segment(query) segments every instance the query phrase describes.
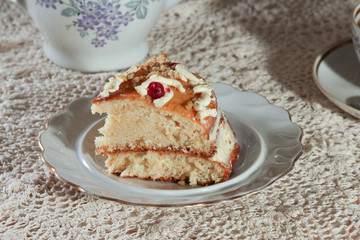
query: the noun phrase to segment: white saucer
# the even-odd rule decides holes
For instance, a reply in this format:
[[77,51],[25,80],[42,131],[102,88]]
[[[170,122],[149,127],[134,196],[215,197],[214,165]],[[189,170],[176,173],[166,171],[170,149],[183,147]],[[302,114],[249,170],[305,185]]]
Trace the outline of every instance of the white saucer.
[[213,84],[219,103],[229,120],[239,140],[240,154],[238,161],[234,164],[232,173],[228,181],[208,186],[192,187],[188,185],[184,186],[174,183],[148,181],[131,178],[120,178],[114,175],[109,175],[105,173],[104,158],[95,155],[94,139],[98,134],[98,128],[103,125],[104,117],[98,114],[94,115],[90,112],[91,101],[95,96],[78,99],[69,104],[65,111],[49,119],[46,130],[40,137],[40,145],[43,152],[42,156],[44,161],[55,173],[62,180],[83,191],[99,197],[136,205],[179,206],[216,202],[228,200],[259,191],[290,171],[296,159],[301,155],[302,147],[300,141],[303,132],[295,123],[291,122],[288,112],[281,108],[270,104],[265,98],[255,93],[241,92],[225,84]]
[[347,39],[331,46],[316,58],[313,68],[313,73],[316,85],[324,95],[339,107],[350,114],[360,119],[360,63],[356,56],[351,39]]

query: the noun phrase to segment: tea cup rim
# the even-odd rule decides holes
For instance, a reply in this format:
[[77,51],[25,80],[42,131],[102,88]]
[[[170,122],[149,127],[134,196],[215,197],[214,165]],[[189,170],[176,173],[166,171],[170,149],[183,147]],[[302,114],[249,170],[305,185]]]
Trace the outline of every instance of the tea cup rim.
[[356,28],[360,28],[358,25],[358,24],[355,20],[356,17],[359,13],[360,15],[360,3],[358,3],[353,7],[352,14],[352,23],[356,26],[358,27]]

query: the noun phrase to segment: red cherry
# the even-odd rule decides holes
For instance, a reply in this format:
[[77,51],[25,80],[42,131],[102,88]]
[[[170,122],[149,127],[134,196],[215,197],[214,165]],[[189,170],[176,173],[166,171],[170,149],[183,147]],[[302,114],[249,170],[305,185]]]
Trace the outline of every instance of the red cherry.
[[148,94],[152,99],[156,99],[161,97],[165,95],[164,87],[161,83],[157,82],[151,82],[148,87]]
[[169,65],[170,68],[174,70],[175,70],[176,65],[180,64],[175,62],[170,62]]

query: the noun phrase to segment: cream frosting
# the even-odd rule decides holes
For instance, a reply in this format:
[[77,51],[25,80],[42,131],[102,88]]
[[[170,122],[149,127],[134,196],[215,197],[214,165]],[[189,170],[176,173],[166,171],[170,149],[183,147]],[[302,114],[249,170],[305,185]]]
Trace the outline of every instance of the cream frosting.
[[170,101],[174,94],[172,90],[167,86],[169,85],[163,84],[164,88],[165,89],[169,88],[170,89],[169,93],[168,91],[165,91],[165,92],[164,96],[163,96],[159,98],[154,100],[153,102],[156,107],[160,108],[164,105],[169,101]]
[[100,94],[100,97],[107,97],[111,94],[110,93],[117,91],[122,83],[128,80],[126,76],[139,70],[139,66],[137,65],[135,65],[131,67],[123,73],[121,75],[120,73],[115,75],[114,77],[110,77],[105,85],[103,90]]
[[203,85],[198,85],[193,88],[194,92],[197,93],[201,93],[201,97],[194,102],[194,109],[198,112],[198,116],[202,122],[205,118],[209,116],[215,117],[217,114],[217,110],[215,109],[210,109],[205,106],[209,105],[212,99],[211,100],[212,87],[208,84],[201,84]]
[[183,65],[182,64],[178,64],[175,68],[179,75],[182,80],[187,79],[190,81],[191,86],[193,86],[193,89],[194,93],[201,93],[201,97],[198,99],[194,101],[194,110],[197,111],[197,115],[203,124],[205,122],[205,118],[209,116],[215,117],[217,114],[217,110],[208,108],[207,107],[210,103],[212,99],[211,98],[213,88],[210,84],[206,82],[202,79],[197,77],[193,74],[185,69]]
[[204,82],[204,80],[195,76],[195,75],[190,72],[186,70],[182,64],[177,64],[175,68],[175,69],[178,73],[180,77],[183,81],[187,82],[187,80],[189,80],[191,85],[193,86],[198,84]]
[[118,90],[120,85],[125,81],[126,81],[126,79],[123,75],[119,74],[118,74],[113,77],[109,78],[107,83],[105,85],[103,90],[100,94],[101,97],[107,97],[111,94],[110,93],[114,92]]
[[217,111],[218,110],[214,109],[205,108],[203,109],[198,110],[194,109],[199,112],[197,114],[199,118],[200,118],[202,123],[206,122],[205,121],[204,119],[209,116],[215,117],[217,115]]
[[153,82],[158,82],[163,84],[164,88],[165,89],[169,88],[170,90],[169,92],[165,90],[165,95],[160,98],[154,100],[153,102],[155,106],[160,108],[161,107],[169,101],[170,101],[174,94],[172,90],[167,86],[172,86],[176,88],[181,92],[185,92],[185,90],[182,84],[178,81],[174,79],[167,78],[160,76],[156,75],[152,75],[152,76],[140,85],[136,87],[135,88],[135,89],[142,97],[148,94],[148,86]]
[[147,95],[147,89],[151,82],[157,82],[171,86],[175,87],[181,92],[185,92],[185,90],[181,83],[178,81],[174,79],[167,78],[160,76],[156,75],[152,75],[152,76],[140,85],[134,88],[141,96],[143,96]]
[[221,163],[227,164],[227,161],[234,147],[236,140],[233,132],[231,128],[227,122],[227,120],[224,114],[222,113],[224,120],[220,125],[219,128],[219,132],[217,140],[217,150],[215,154],[212,158],[211,160],[214,161]]
[[215,141],[217,138],[218,131],[219,129],[220,121],[223,115],[221,110],[218,109],[216,118],[213,126],[209,134],[209,140],[211,141]]
[[[179,75],[180,79],[185,82],[189,82],[193,89],[194,93],[201,93],[201,97],[192,101],[194,101],[193,109],[197,112],[197,116],[203,124],[205,122],[205,118],[209,116],[216,117],[217,113],[217,109],[213,109],[206,107],[211,103],[212,99],[212,91],[213,89],[211,85],[201,78],[197,77],[192,73],[185,69],[185,67],[181,64],[176,64],[175,70]],[[151,82],[158,82],[163,84],[165,89],[169,86],[177,88],[181,92],[185,92],[184,88],[180,81],[173,79],[164,77],[157,75],[152,75],[144,82],[140,85],[134,88],[142,97],[148,94],[148,87]],[[113,92],[117,91],[122,83],[126,81],[128,75],[137,71],[141,68],[137,65],[134,65],[122,74],[117,74],[113,77],[109,78],[108,82],[105,86],[103,90],[100,94],[101,97],[107,97]],[[165,95],[160,98],[154,100],[153,102],[156,107],[161,107],[171,100],[174,94],[172,90],[169,87],[170,91],[165,91]]]
[[208,84],[201,84],[203,85],[198,85],[193,88],[194,93],[205,93],[203,92],[211,93],[212,89],[212,87]]
[[141,68],[137,65],[135,65],[131,67],[122,74],[122,75],[126,76],[131,73],[133,73],[139,70]]

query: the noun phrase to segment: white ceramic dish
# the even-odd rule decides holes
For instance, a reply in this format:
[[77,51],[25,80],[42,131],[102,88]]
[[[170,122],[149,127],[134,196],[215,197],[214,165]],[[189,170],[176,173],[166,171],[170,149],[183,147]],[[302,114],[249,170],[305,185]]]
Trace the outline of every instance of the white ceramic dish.
[[44,53],[49,59],[60,66],[85,72],[114,71],[121,69],[126,69],[141,61],[146,57],[149,47],[147,40],[147,36],[163,12],[178,4],[179,0],[128,0],[124,1],[116,0],[87,1],[73,0],[12,0],[22,6],[33,20],[35,24],[38,28],[44,39]]
[[99,197],[136,205],[167,206],[178,206],[217,202],[235,198],[261,190],[291,170],[296,159],[301,155],[302,147],[300,141],[303,130],[290,120],[289,115],[284,109],[271,105],[265,98],[254,93],[241,92],[225,84],[213,84],[220,105],[225,112],[239,140],[241,151],[238,162],[233,166],[233,171],[229,180],[215,185],[198,187],[182,186],[175,183],[147,181],[136,179],[126,179],[105,173],[104,159],[95,155],[94,150],[94,138],[98,134],[97,130],[104,122],[103,116],[91,114],[90,109],[92,97],[78,99],[72,102],[64,112],[53,117],[47,122],[47,129],[40,137],[40,145],[43,151],[43,159],[48,166],[53,169],[58,177],[81,190]]
[[313,68],[313,73],[316,85],[326,97],[342,109],[355,117],[360,118],[360,64],[356,56],[351,39],[347,39],[331,46],[316,58]]

